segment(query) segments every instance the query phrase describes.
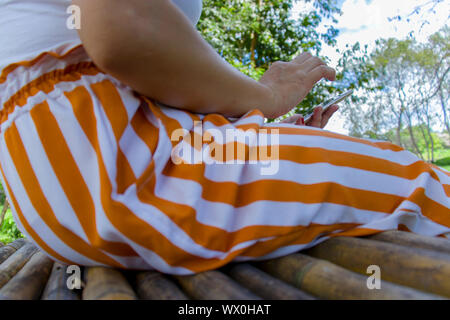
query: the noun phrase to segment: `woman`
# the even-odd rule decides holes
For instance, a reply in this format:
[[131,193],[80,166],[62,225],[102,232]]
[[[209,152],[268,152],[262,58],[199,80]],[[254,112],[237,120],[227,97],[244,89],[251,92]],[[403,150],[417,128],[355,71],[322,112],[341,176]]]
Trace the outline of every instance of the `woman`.
[[[421,161],[393,144],[356,139],[320,130],[337,107],[322,116],[319,107],[309,127],[299,126],[301,118],[290,119],[292,123],[264,125],[264,116],[272,118],[285,114],[301,101],[320,79],[334,80],[336,72],[319,59],[305,52],[289,62],[275,62],[258,83],[228,66],[199,35],[193,26],[200,16],[201,0],[95,0],[73,0],[74,8],[69,0],[0,0],[0,24],[1,173],[19,228],[53,259],[69,264],[96,265],[140,269],[153,269],[174,274],[189,274],[217,268],[229,262],[279,257],[310,247],[333,236],[362,236],[399,228],[430,236],[444,235],[450,231],[449,173]],[[228,144],[244,147],[244,154],[232,155],[235,163],[220,163],[231,159],[217,156],[228,142],[200,137],[200,146],[194,144],[199,129],[216,134],[229,130],[238,134],[254,132],[241,142]],[[184,152],[212,151],[208,156],[218,161],[191,163]],[[249,161],[254,146],[259,150],[274,148],[277,158],[259,153],[258,161]],[[261,174],[266,164],[276,164],[278,168],[269,175]],[[77,26],[77,8],[81,9],[81,28],[77,31],[66,26]],[[255,136],[268,138],[258,145]]]

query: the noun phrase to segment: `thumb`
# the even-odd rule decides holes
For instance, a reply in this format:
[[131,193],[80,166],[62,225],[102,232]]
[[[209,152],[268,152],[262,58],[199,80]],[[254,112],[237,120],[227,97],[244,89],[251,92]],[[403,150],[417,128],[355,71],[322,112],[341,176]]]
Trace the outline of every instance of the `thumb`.
[[296,125],[305,125],[304,117],[302,116],[301,115],[297,121],[296,120]]

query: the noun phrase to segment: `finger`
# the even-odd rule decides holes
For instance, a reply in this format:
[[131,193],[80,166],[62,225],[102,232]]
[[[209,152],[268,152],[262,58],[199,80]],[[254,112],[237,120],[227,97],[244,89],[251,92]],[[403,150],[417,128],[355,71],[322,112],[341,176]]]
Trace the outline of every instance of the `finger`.
[[297,114],[292,116],[291,116],[281,121],[281,123],[296,123],[299,118],[302,117],[301,115]]
[[305,121],[303,116],[301,116],[296,122],[295,124],[300,126],[304,126],[305,125]]
[[319,58],[317,57],[312,57],[308,59],[301,65],[302,70],[308,73],[315,69],[316,68],[322,65],[325,66],[327,66],[325,62]]
[[308,126],[314,127],[321,128],[322,116],[322,111],[323,111],[322,107],[318,106],[320,107],[316,107],[314,110],[313,116],[311,118],[306,124]]
[[308,75],[308,80],[311,81],[310,85],[313,86],[319,81],[323,78],[325,78],[331,81],[337,80],[336,79],[336,73],[335,69],[332,68],[325,65],[319,65],[319,66],[312,70]]
[[333,105],[324,112],[323,111],[322,117],[321,128],[324,128],[327,124],[329,120],[333,115],[339,108],[339,106],[337,105]]
[[299,113],[281,121],[281,123],[293,124],[300,125],[304,125],[304,117],[301,115]]
[[308,52],[304,52],[302,53],[292,60],[292,62],[299,64],[301,64],[305,62],[307,60],[313,56]]

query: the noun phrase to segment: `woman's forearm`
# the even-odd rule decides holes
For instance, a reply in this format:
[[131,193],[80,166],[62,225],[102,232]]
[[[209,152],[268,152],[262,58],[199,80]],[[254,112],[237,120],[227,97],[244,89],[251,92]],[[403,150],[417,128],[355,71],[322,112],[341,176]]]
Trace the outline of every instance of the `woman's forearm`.
[[82,41],[88,53],[97,65],[137,91],[162,103],[200,113],[221,113],[228,116],[239,116],[254,108],[258,108],[271,99],[271,91],[264,85],[244,75],[223,60],[198,33],[188,20],[170,0],[95,0],[74,0],[73,3],[80,6],[82,14],[82,24],[79,32]]

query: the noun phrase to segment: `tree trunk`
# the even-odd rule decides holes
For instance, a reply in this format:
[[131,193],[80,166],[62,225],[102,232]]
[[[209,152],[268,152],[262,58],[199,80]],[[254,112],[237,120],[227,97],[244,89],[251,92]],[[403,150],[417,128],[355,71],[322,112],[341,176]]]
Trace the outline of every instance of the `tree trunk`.
[[0,216],[0,229],[2,225],[2,224],[8,208],[9,208],[9,204],[7,200],[5,199],[4,205]]
[[426,127],[427,133],[430,140],[431,148],[431,158],[428,159],[433,163],[434,163],[434,149],[435,149],[433,136],[432,134],[431,125],[430,106],[430,101],[429,99],[424,97],[424,96],[421,90],[421,94],[423,98],[423,102],[425,105],[425,109]]
[[415,149],[417,156],[418,156],[423,160],[424,160],[423,156],[420,151],[417,144],[413,131],[412,124],[411,113],[407,107],[408,103],[407,95],[405,91],[404,86],[402,82],[399,74],[397,74],[399,86],[398,87],[399,89],[398,94],[398,98],[400,102],[402,111],[403,112],[405,113],[407,119],[408,133],[409,131],[411,141],[414,149]]
[[250,47],[251,52],[251,56],[250,59],[253,66],[256,66],[255,51],[256,51],[257,39],[258,36],[254,30],[252,33],[251,48]]
[[432,157],[430,153],[430,144],[428,140],[431,136],[427,135],[423,127],[424,125],[422,124],[420,125],[419,126],[420,130],[424,139],[426,145],[427,155],[427,161],[430,162]]
[[[257,32],[253,30],[251,34],[251,45],[250,52],[251,54],[250,59],[253,66],[256,66],[256,49],[258,41],[258,36]],[[258,8],[258,12],[262,5],[262,0],[256,0],[256,1]],[[258,19],[259,17],[259,11],[258,13]]]
[[421,160],[424,160],[424,158],[418,147],[412,128],[410,124],[408,124],[408,130],[410,134],[412,145],[413,143],[414,150],[415,150],[417,155],[419,156]]
[[440,101],[443,113],[443,121],[448,133],[450,134],[450,127],[448,119],[446,103],[443,93],[442,88],[441,89],[439,92]]
[[397,143],[400,147],[404,147],[402,142],[401,135],[402,126],[403,118],[403,111],[401,110],[398,118],[396,131],[396,135]]
[[423,160],[424,160],[423,156],[421,153],[419,148],[418,147],[415,137],[412,126],[411,115],[407,113],[408,125],[408,131],[410,135],[411,140],[413,147],[415,150],[418,156]]
[[431,144],[431,153],[432,157],[431,158],[431,162],[433,163],[435,162],[434,153],[435,146],[434,145],[434,141],[431,130],[429,124],[427,127],[428,134],[430,138]]

